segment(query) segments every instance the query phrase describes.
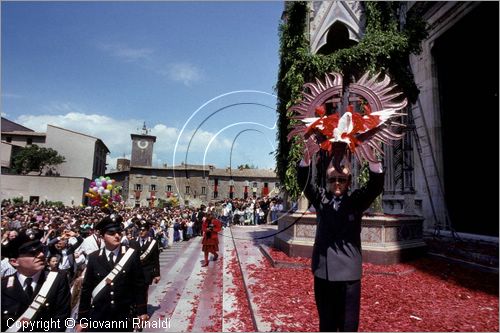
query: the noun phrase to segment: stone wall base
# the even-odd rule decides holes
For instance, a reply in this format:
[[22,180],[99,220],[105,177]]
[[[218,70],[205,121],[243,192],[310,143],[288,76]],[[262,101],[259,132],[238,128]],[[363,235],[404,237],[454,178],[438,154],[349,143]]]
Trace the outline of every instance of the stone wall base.
[[426,254],[426,245],[423,241],[421,242],[415,242],[412,244],[401,245],[397,245],[392,247],[379,247],[366,245],[362,245],[363,261],[369,263],[385,265],[398,263],[413,260],[423,256]]
[[[417,216],[380,216],[364,216],[362,222],[363,229],[361,236],[364,262],[376,264],[391,264],[413,260],[426,254],[426,245],[422,237],[422,218]],[[297,213],[281,217],[278,223],[278,230],[285,230],[274,237],[274,247],[293,257],[311,257],[316,230],[316,216],[312,214],[304,214]]]

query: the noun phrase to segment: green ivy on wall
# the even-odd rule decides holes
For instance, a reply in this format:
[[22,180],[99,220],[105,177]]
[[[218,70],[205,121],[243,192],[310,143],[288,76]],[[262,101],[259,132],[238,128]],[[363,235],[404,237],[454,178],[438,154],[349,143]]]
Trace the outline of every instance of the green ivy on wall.
[[363,1],[366,19],[365,35],[357,45],[326,55],[310,53],[307,28],[308,10],[308,2],[300,1],[298,2],[286,2],[285,11],[286,17],[280,27],[280,65],[276,89],[278,98],[278,128],[277,173],[285,189],[292,198],[297,198],[301,192],[296,179],[296,166],[302,155],[302,143],[297,136],[288,142],[287,135],[295,123],[287,109],[299,101],[304,83],[316,77],[322,78],[326,72],[338,71],[346,77],[353,75],[357,78],[366,71],[387,73],[406,95],[410,102],[415,102],[419,93],[409,66],[409,55],[421,53],[420,43],[427,35],[426,23],[421,17],[420,6],[414,6],[407,14],[403,8],[407,3],[401,2]]

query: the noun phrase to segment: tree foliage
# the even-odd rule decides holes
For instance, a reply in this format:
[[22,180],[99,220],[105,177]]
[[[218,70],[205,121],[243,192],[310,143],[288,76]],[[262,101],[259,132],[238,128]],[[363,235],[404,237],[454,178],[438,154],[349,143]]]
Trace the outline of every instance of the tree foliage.
[[166,199],[158,198],[158,207],[161,208],[174,208],[179,206],[179,200],[177,197],[173,196]]
[[415,83],[409,64],[409,55],[421,52],[420,43],[427,35],[426,24],[419,11],[420,6],[415,5],[409,12],[405,10],[406,2],[367,1],[363,2],[366,19],[365,34],[358,44],[327,55],[310,53],[307,28],[308,2],[298,1],[296,2],[287,2],[285,7],[286,17],[280,27],[280,65],[276,89],[278,98],[278,147],[276,155],[278,177],[292,198],[297,198],[301,193],[296,180],[296,165],[302,156],[302,143],[296,136],[289,142],[287,136],[295,121],[290,118],[294,115],[287,110],[299,101],[304,83],[310,81],[315,77],[323,77],[325,73],[334,71],[342,73],[346,82],[352,75],[358,78],[366,71],[387,73],[401,89],[412,103],[416,101],[419,91]]
[[242,165],[238,165],[237,169],[241,170],[246,169],[257,169],[257,167],[255,165],[251,164],[252,165],[246,164],[240,164]]
[[51,148],[40,147],[34,144],[23,148],[17,152],[13,159],[13,168],[16,173],[25,175],[32,171],[37,171],[41,175],[45,169],[48,171],[54,171],[55,167],[56,166],[65,162],[65,157],[58,154],[58,152]]

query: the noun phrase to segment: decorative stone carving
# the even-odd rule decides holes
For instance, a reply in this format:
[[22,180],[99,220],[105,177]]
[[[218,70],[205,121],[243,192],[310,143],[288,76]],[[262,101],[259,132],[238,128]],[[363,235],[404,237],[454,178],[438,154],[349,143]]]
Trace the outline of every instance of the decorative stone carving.
[[310,31],[312,51],[315,53],[326,43],[326,37],[331,26],[338,20],[347,26],[349,33],[349,38],[358,42],[364,34],[364,12],[362,4],[358,1],[314,1],[311,8],[313,12],[311,16]]
[[[364,262],[380,264],[390,264],[399,262],[416,257],[425,251],[425,244],[422,238],[422,231],[423,219],[416,216],[398,216],[376,215],[374,216],[364,216],[362,220],[362,229],[361,236]],[[315,214],[305,214],[295,213],[283,216],[279,220],[277,229],[282,230],[289,226],[299,219],[294,225],[283,232],[276,235],[274,241],[274,246],[283,251],[290,256],[311,257],[316,231],[316,218]]]
[[316,229],[315,225],[311,225],[307,224],[308,225],[298,224],[296,230],[296,237],[310,239],[315,237]]

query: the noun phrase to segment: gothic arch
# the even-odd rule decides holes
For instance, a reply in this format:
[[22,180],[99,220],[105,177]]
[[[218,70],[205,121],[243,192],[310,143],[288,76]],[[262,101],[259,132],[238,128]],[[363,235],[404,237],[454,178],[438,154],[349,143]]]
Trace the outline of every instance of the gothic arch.
[[335,52],[341,49],[349,48],[356,45],[358,40],[351,39],[352,34],[352,29],[348,29],[350,27],[340,20],[336,20],[331,26],[325,34],[326,36],[326,42],[316,53],[327,55]]
[[311,49],[312,53],[318,53],[320,49],[324,47],[327,43],[331,32],[335,33],[336,27],[346,27],[348,35],[347,41],[358,42],[364,36],[364,11],[362,6],[359,1],[314,1],[311,7],[310,27],[311,37]]

